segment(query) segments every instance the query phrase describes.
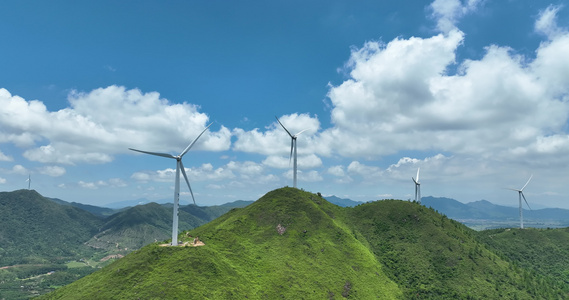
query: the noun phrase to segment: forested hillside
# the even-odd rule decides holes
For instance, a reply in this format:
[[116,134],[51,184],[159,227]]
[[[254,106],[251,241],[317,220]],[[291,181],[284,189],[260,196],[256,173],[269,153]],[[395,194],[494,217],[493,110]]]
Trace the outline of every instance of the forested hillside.
[[314,194],[291,188],[283,188],[268,193],[256,202],[242,209],[235,209],[207,224],[179,235],[181,240],[191,242],[196,235],[206,244],[195,248],[191,243],[182,247],[162,247],[155,243],[141,249],[99,271],[45,296],[44,299],[109,298],[165,298],[260,299],[264,298],[307,299],[339,299],[345,297],[355,299],[547,299],[564,298],[567,292],[555,282],[521,267],[479,241],[475,231],[417,203],[396,200],[368,203],[352,208],[341,208]]

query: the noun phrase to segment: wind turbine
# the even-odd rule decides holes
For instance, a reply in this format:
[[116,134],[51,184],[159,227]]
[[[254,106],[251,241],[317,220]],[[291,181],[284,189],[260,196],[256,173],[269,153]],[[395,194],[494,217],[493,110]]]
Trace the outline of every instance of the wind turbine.
[[25,181],[28,182],[28,190],[32,189],[31,188],[31,174],[29,174],[29,176],[27,180]]
[[531,180],[533,176],[533,173],[528,180],[522,188],[518,190],[518,189],[507,188],[510,190],[517,191],[519,195],[519,205],[520,225],[520,229],[523,229],[523,215],[522,202],[522,198],[523,198],[526,204],[531,211],[531,208],[525,197],[523,193],[524,188],[528,185]]
[[421,203],[421,197],[420,186],[419,177],[420,167],[419,167],[417,172],[416,179],[412,177],[413,181],[415,184],[415,201],[419,203]]
[[293,187],[296,188],[297,186],[297,143],[296,143],[298,135],[309,129],[302,130],[294,135],[293,136],[275,115],[275,117],[278,122],[283,128],[291,138],[291,152],[289,162],[291,158],[292,160],[293,158]]
[[195,199],[188,179],[182,162],[182,158],[191,148],[201,136],[213,123],[211,123],[182,151],[180,155],[176,156],[170,154],[144,151],[131,148],[129,150],[135,151],[152,155],[176,159],[176,166],[175,189],[174,198],[173,217],[172,240],[172,244],[173,246],[178,244],[178,214],[179,202],[180,180],[180,171],[181,171],[190,191],[194,203],[195,205]]

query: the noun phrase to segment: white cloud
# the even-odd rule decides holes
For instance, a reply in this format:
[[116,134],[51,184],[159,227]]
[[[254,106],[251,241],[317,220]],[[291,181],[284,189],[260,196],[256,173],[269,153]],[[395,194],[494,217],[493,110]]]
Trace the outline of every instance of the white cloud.
[[348,172],[352,174],[356,174],[369,179],[374,178],[376,178],[382,175],[382,173],[383,173],[379,167],[369,166],[360,163],[360,162],[356,161],[352,161],[348,166],[347,168]]
[[[246,131],[239,128],[234,128],[233,133],[237,138],[233,146],[233,150],[254,153],[259,153],[265,155],[274,155],[289,156],[291,151],[291,138],[275,119],[271,125],[267,127],[265,132],[261,132],[257,128],[250,131]],[[330,149],[316,141],[315,135],[320,128],[320,123],[317,116],[312,117],[308,114],[300,114],[294,113],[294,114],[282,116],[279,119],[291,134],[295,135],[304,130],[297,138],[297,155],[318,154],[329,155]]]
[[109,185],[112,187],[126,187],[127,185],[122,179],[118,178],[112,178],[108,180]]
[[535,23],[535,30],[540,33],[544,34],[546,36],[551,39],[554,38],[560,34],[562,34],[564,30],[558,27],[557,22],[557,15],[562,6],[559,5],[550,5],[544,10],[539,12],[539,16]]
[[98,185],[94,182],[89,182],[79,181],[78,184],[80,187],[88,189],[98,189]]
[[[313,154],[308,155],[300,156],[297,157],[297,169],[308,169],[318,167],[322,165],[322,160],[317,156]],[[282,168],[280,169],[292,168],[292,164],[293,164],[292,160],[288,157],[276,156],[268,156],[264,161],[263,159],[263,164],[274,168]]]
[[[101,188],[122,188],[127,186],[127,185],[122,179],[118,178],[111,178],[111,179],[104,181],[106,180],[100,180],[92,182],[79,181],[77,184],[79,187],[89,189],[95,190]],[[62,184],[63,185],[60,185],[61,188],[65,188],[66,186]]]
[[[318,182],[323,180],[323,178],[318,172],[314,170],[305,172],[298,170],[297,173],[297,178],[299,182]],[[285,171],[284,175],[286,178],[292,180],[293,178],[293,172],[294,171],[290,170],[286,172]]]
[[13,161],[13,158],[4,154],[1,150],[0,152],[0,161]]
[[63,175],[66,173],[66,169],[62,167],[58,166],[43,166],[45,167],[41,167],[38,169],[40,174],[42,174],[54,177],[58,177]]
[[6,183],[6,179],[1,177],[0,178],[0,184],[5,184]]
[[[217,168],[214,168],[212,164],[207,163],[195,168],[184,168],[190,182],[195,181],[220,180],[231,179],[237,176],[232,172],[231,168],[226,166]],[[154,171],[135,172],[131,177],[132,178],[139,181],[174,182],[175,178],[176,169],[170,168]],[[181,181],[184,182],[183,175],[180,175]]]
[[341,156],[375,158],[405,150],[432,150],[464,155],[471,155],[508,160],[519,159],[513,149],[524,149],[537,141],[565,140],[567,135],[563,130],[569,116],[569,57],[565,53],[569,46],[569,34],[563,34],[539,47],[534,60],[514,54],[508,47],[489,46],[481,60],[467,60],[461,63],[457,74],[447,74],[447,67],[455,63],[455,54],[463,39],[464,34],[455,30],[446,35],[439,35],[429,38],[396,39],[385,45],[373,42],[366,43],[362,49],[353,51],[348,65],[351,77],[338,86],[331,86],[328,95],[333,106],[332,115],[333,127],[322,132],[320,136],[333,143],[331,145]]
[[236,173],[249,176],[261,174],[264,170],[264,169],[263,165],[250,161],[240,162],[231,161],[227,164],[227,168],[231,170]]
[[328,173],[338,177],[342,177],[346,175],[345,174],[343,166],[339,165],[329,167],[327,171]]
[[18,165],[13,166],[12,170],[10,172],[15,174],[22,175],[29,175],[30,171],[21,165],[18,164]]
[[138,181],[147,182],[151,179],[149,174],[148,173],[140,172],[136,172],[131,175],[131,178],[136,180]]
[[[0,89],[0,106],[4,107],[0,114],[0,143],[9,142],[26,149],[23,154],[27,159],[47,163],[73,164],[78,163],[105,163],[111,161],[115,154],[127,152],[128,147],[152,150],[158,148],[162,152],[180,153],[207,125],[209,117],[205,114],[198,111],[198,107],[189,103],[175,104],[163,98],[156,92],[143,93],[136,89],[129,90],[120,86],[109,86],[86,93],[74,91],[69,94],[70,107],[55,111],[48,111],[45,105],[40,101],[35,100],[29,101],[17,96],[13,96],[5,89]],[[216,132],[210,130],[195,145],[195,149],[217,151],[229,149],[231,132],[223,126]]]
[[456,24],[460,18],[471,12],[475,11],[482,0],[467,0],[464,4],[459,0],[436,0],[429,5],[432,12],[432,16],[437,22],[437,29],[443,32],[449,32],[456,29]]

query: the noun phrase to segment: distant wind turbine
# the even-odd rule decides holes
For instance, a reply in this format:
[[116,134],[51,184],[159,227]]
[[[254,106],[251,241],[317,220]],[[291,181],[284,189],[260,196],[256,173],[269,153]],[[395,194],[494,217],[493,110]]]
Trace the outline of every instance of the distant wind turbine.
[[177,163],[176,164],[175,190],[174,197],[173,218],[172,237],[172,244],[173,246],[178,244],[178,214],[179,202],[180,180],[180,171],[181,171],[190,191],[194,203],[195,205],[195,199],[188,179],[182,162],[182,158],[191,148],[201,136],[213,123],[211,123],[182,151],[180,155],[176,156],[170,154],[144,151],[131,148],[128,149],[134,151],[163,157],[176,159]]
[[29,174],[28,179],[25,181],[28,182],[28,190],[32,189],[31,188],[31,174]]
[[415,184],[415,201],[419,203],[421,203],[421,197],[420,186],[419,177],[420,167],[419,167],[417,172],[416,179],[412,177],[413,181]]
[[524,188],[528,185],[531,180],[533,176],[533,173],[528,180],[522,188],[518,190],[518,189],[507,188],[510,190],[517,191],[519,195],[519,206],[520,224],[520,228],[523,229],[524,228],[523,223],[523,215],[522,202],[522,198],[523,198],[526,204],[531,211],[531,208],[525,197],[525,196],[523,193]]
[[296,188],[297,186],[297,139],[298,135],[309,129],[302,130],[294,135],[293,136],[275,115],[275,117],[278,122],[283,128],[291,138],[291,152],[289,162],[291,158],[292,160],[293,158],[293,187]]

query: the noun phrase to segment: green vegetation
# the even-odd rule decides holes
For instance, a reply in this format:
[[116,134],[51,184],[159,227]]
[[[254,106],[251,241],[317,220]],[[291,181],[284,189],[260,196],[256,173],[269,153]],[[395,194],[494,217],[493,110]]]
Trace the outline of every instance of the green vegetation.
[[348,212],[356,233],[362,235],[378,258],[386,267],[392,279],[403,287],[406,299],[423,299],[427,298],[438,299],[550,299],[563,298],[566,294],[556,285],[544,285],[540,278],[528,275],[526,271],[516,267],[508,259],[503,259],[477,240],[477,232],[461,224],[417,203],[397,200],[386,200],[361,205]]
[[552,285],[558,286],[565,291],[565,295],[569,295],[569,228],[551,229],[543,229],[527,228],[522,230],[517,228],[515,229],[496,229],[477,232],[478,239],[499,255],[512,261],[516,268],[522,269],[529,273],[538,277],[543,281],[541,288],[543,293]]
[[[32,190],[20,190],[0,193],[0,299],[25,299],[42,294],[70,283],[110,263],[116,259],[151,242],[164,240],[171,236],[171,224],[172,208],[152,203],[125,209],[109,217],[103,218],[103,214],[109,213],[108,209],[65,202],[61,200],[46,198]],[[190,229],[200,225],[228,211],[232,207],[199,207],[192,205],[192,208],[182,207],[180,214],[180,229]],[[81,208],[87,208],[100,216],[96,216]],[[200,216],[192,215],[193,211]]]
[[0,266],[5,266],[23,264],[41,264],[62,262],[86,254],[90,250],[82,244],[97,232],[103,221],[90,213],[71,206],[62,206],[46,199],[33,190],[20,190],[12,192],[0,192]]
[[247,299],[340,299],[345,298],[360,299],[563,299],[568,294],[546,276],[540,276],[513,262],[504,255],[493,251],[480,242],[476,232],[430,209],[413,202],[390,200],[363,204],[353,208],[341,208],[316,195],[291,188],[283,188],[268,193],[259,200],[245,208],[235,209],[209,223],[179,235],[182,241],[191,241],[196,235],[206,246],[161,247],[155,243],[138,250],[100,270],[41,298],[43,299],[112,298],[141,299],[176,298]]

